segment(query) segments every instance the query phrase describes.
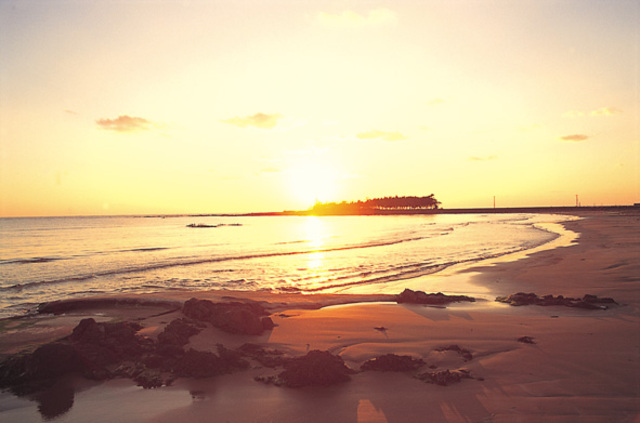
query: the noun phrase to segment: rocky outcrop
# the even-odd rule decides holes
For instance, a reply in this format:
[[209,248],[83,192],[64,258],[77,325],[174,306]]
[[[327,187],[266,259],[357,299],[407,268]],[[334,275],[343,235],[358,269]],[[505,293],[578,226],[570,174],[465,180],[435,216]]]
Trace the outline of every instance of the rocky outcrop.
[[464,379],[472,379],[469,369],[462,369],[452,370],[446,369],[444,370],[423,373],[416,376],[416,378],[424,382],[436,384],[441,386],[445,386],[449,385],[453,383],[458,383]]
[[238,302],[218,303],[214,303],[208,300],[200,300],[193,298],[184,303],[182,312],[186,316],[196,320],[210,323],[215,327],[231,333],[254,335],[260,335],[263,331],[273,329],[274,324],[265,309],[259,303],[244,303]]
[[411,304],[438,305],[446,305],[455,302],[473,302],[476,300],[471,297],[460,295],[447,295],[440,292],[435,294],[432,293],[428,294],[422,291],[414,291],[406,288],[402,293],[396,296],[396,302],[400,304],[406,303]]
[[463,348],[458,345],[454,344],[450,345],[437,348],[434,350],[439,352],[452,351],[458,353],[462,358],[465,362],[468,361],[472,360],[473,356],[471,352],[467,349]]
[[256,380],[277,385],[293,388],[298,388],[308,386],[327,386],[346,382],[350,380],[350,375],[355,373],[352,369],[348,368],[340,356],[336,356],[327,351],[314,350],[309,352],[304,356],[288,359],[284,364],[284,370],[278,375],[274,377],[262,378],[258,377]]
[[364,371],[384,371],[403,372],[415,370],[425,365],[425,362],[421,359],[417,359],[406,355],[386,354],[369,360],[362,364],[360,369]]
[[600,298],[594,295],[587,294],[582,298],[577,298],[565,297],[561,294],[556,297],[552,295],[547,295],[540,297],[534,293],[526,293],[520,292],[504,297],[497,297],[495,301],[506,303],[513,306],[533,305],[544,306],[563,306],[587,309],[606,309],[610,306],[618,303],[611,298],[605,297]]
[[99,323],[90,317],[81,321],[67,338],[38,347],[33,353],[13,355],[0,363],[0,388],[7,388],[19,395],[36,392],[51,386],[64,375],[76,373],[95,380],[104,380],[116,377],[124,377],[132,379],[145,388],[167,385],[176,377],[209,377],[245,368],[249,365],[240,354],[219,346],[217,354],[192,350],[185,352],[183,346],[188,343],[189,338],[201,330],[196,324],[186,319],[173,320],[159,335],[157,341],[136,334],[143,327],[133,322]]
[[190,337],[195,335],[201,332],[202,328],[197,326],[195,323],[185,319],[175,319],[166,326],[163,331],[159,334],[157,339],[159,344],[164,345],[174,345],[182,347],[188,343]]

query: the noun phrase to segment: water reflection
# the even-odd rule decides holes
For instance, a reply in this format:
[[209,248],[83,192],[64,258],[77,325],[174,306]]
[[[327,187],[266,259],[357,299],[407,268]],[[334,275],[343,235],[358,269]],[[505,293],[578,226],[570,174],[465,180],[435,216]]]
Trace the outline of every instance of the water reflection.
[[304,223],[305,237],[309,242],[309,247],[313,252],[305,256],[306,266],[310,271],[317,272],[324,268],[326,253],[322,251],[317,251],[326,248],[326,240],[329,235],[327,225],[320,217],[314,216],[307,216]]

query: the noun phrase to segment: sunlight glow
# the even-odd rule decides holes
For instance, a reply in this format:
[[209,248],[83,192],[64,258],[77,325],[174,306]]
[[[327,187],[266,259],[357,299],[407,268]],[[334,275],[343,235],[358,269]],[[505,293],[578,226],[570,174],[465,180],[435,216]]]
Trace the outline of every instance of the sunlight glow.
[[337,195],[338,179],[338,172],[330,165],[321,161],[310,158],[302,162],[297,164],[289,170],[287,178],[291,192],[297,201],[304,207],[310,208],[315,202],[322,201],[322,202],[331,200]]

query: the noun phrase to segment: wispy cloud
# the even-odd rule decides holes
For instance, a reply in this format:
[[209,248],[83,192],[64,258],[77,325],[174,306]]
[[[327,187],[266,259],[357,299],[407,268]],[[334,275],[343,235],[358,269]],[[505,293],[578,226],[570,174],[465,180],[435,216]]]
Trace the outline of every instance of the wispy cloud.
[[264,168],[259,171],[262,173],[277,173],[281,172],[281,169],[273,167],[268,167],[270,168]]
[[604,116],[608,117],[623,113],[622,110],[614,107],[604,107],[589,111],[570,110],[561,115],[566,118],[573,118],[571,119],[586,117],[591,117]]
[[469,160],[474,161],[488,161],[497,159],[499,157],[496,155],[492,155],[488,156],[481,156],[483,157],[477,156],[473,156],[469,157]]
[[605,107],[598,109],[590,112],[590,116],[611,116],[619,114],[623,113],[622,112],[622,110],[612,107]]
[[381,139],[387,141],[398,141],[406,139],[407,137],[399,132],[387,132],[375,130],[359,133],[356,136],[361,139]]
[[574,134],[570,135],[562,136],[560,139],[564,141],[571,141],[578,142],[587,140],[589,137],[588,135],[580,134]]
[[385,8],[378,8],[371,10],[365,14],[358,13],[350,10],[346,10],[339,13],[330,13],[322,12],[318,13],[316,18],[319,23],[326,26],[335,27],[357,27],[374,26],[393,25],[397,23],[398,19],[397,14],[392,10]]
[[255,115],[243,117],[236,117],[229,119],[223,120],[222,122],[231,124],[243,128],[251,126],[259,128],[268,129],[272,129],[278,124],[278,120],[283,117],[279,114],[274,114],[256,113]]
[[133,132],[152,129],[153,123],[150,121],[140,117],[134,117],[126,115],[121,115],[114,119],[109,119],[105,118],[96,120],[97,125],[101,128],[107,130],[124,133]]

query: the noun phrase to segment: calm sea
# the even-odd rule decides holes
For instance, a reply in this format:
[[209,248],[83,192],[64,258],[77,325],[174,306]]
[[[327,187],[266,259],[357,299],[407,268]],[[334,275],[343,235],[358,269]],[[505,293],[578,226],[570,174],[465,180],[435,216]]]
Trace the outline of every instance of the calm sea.
[[[339,292],[353,286],[370,287],[370,292],[380,292],[380,287],[391,281],[418,277],[438,272],[454,264],[475,262],[537,247],[554,239],[558,235],[539,227],[539,223],[565,221],[567,216],[513,214],[493,215],[343,216],[339,217],[70,217],[44,218],[0,218],[0,316],[21,314],[33,309],[40,302],[97,294],[154,292],[169,290],[206,290],[218,288],[253,290],[262,289],[309,292]],[[187,227],[193,223],[209,227]]]

